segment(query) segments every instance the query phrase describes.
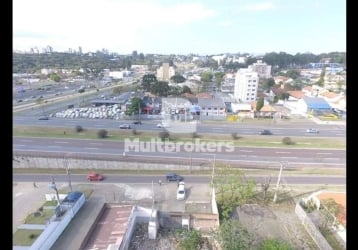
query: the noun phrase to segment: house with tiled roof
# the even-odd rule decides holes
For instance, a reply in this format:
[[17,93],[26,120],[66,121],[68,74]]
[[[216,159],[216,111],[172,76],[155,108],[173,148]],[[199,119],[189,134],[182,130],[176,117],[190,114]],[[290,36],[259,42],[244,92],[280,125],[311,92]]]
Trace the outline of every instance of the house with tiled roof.
[[274,107],[267,103],[265,103],[263,107],[259,110],[261,111],[256,111],[256,109],[257,101],[251,103],[252,110],[253,110],[255,114],[253,115],[256,117],[273,118],[277,112],[277,111]]
[[304,95],[305,97],[304,92],[297,90],[293,90],[291,91],[287,91],[287,92],[289,95],[289,100],[298,100],[304,97]]

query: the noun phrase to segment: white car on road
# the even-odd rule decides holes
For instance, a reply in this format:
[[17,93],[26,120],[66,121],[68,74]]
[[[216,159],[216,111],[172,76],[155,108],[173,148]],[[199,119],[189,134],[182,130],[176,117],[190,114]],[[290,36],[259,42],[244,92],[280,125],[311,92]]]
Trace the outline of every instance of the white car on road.
[[167,123],[161,123],[157,124],[157,127],[160,128],[165,128],[169,127],[169,124]]
[[182,182],[179,182],[177,190],[177,200],[184,200],[185,198],[185,187],[184,182],[180,181]]

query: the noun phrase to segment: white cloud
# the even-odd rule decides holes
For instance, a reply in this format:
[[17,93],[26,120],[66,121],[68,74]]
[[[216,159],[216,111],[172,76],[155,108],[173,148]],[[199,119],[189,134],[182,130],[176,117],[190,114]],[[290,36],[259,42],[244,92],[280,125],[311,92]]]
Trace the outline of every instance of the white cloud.
[[[152,30],[180,25],[189,25],[194,22],[202,21],[213,16],[215,12],[198,3],[180,4],[164,6],[150,1],[144,1],[82,0],[73,1],[69,0],[56,1],[52,0],[51,4],[46,0],[14,0],[13,5],[13,16],[14,48],[19,47],[43,46],[47,45],[56,46],[74,47],[79,45],[90,48],[108,48],[116,46],[135,46],[134,42],[143,39],[142,35],[143,31]],[[33,34],[26,37],[24,37],[25,34]]]

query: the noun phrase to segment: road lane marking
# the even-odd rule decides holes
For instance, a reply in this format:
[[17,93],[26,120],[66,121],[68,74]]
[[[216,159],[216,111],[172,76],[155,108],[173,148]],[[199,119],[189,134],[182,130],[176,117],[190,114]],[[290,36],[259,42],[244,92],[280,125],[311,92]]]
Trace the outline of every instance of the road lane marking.
[[33,142],[33,140],[19,140],[22,142]]
[[248,150],[238,150],[241,152],[249,152],[249,153],[254,151]]
[[20,146],[18,147],[23,147],[27,145],[16,144],[12,145],[15,147]]
[[328,154],[332,154],[333,153],[323,152],[319,153],[321,152],[317,152],[317,154],[328,155]]
[[100,148],[95,148],[87,147],[84,149],[94,150],[98,150]]
[[274,152],[277,153],[284,154],[288,154],[292,152],[279,151],[276,151],[278,152]]
[[91,145],[102,145],[102,143],[88,143]]
[[51,148],[61,148],[61,146],[55,146],[50,145],[50,146],[47,147]]
[[70,142],[67,141],[56,141],[53,143],[60,143],[65,144]]
[[297,159],[297,157],[280,157],[281,159],[285,158],[286,159]]

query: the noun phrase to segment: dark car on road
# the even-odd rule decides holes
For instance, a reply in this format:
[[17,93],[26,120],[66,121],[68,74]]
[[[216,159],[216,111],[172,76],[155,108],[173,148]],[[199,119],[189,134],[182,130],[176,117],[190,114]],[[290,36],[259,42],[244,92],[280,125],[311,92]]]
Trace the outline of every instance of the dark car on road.
[[272,132],[269,130],[263,130],[259,132],[259,135],[272,135]]
[[173,181],[177,181],[179,182],[184,180],[184,178],[182,176],[178,175],[175,173],[169,173],[166,175],[166,179],[168,182]]
[[141,121],[134,121],[133,124],[140,125],[142,124]]

